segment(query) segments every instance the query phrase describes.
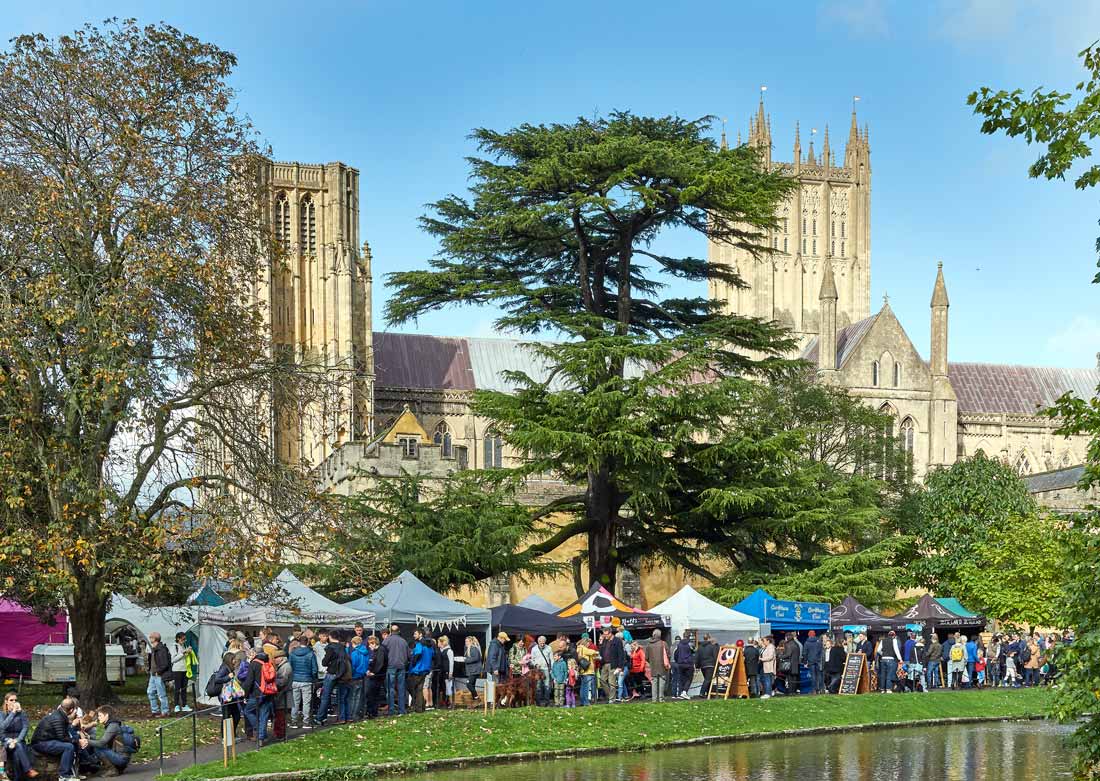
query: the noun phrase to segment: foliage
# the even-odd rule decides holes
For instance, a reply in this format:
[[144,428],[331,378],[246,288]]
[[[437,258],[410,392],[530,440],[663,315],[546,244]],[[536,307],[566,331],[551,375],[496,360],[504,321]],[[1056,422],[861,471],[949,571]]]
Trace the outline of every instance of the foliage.
[[[429,712],[328,729],[242,755],[235,764],[223,769],[220,761],[185,769],[174,778],[191,779],[306,771],[327,771],[323,778],[364,777],[357,772],[340,777],[340,770],[364,769],[368,778],[383,763],[401,767],[437,759],[488,757],[529,752],[570,752],[580,749],[635,751],[706,736],[758,735],[789,730],[937,720],[945,718],[1020,718],[1041,713],[1050,702],[1050,692],[1043,688],[1015,690],[994,689],[952,692],[943,696],[885,698],[875,695],[778,698],[771,700],[720,700],[633,704],[628,707],[502,709],[487,717],[480,711]],[[697,776],[713,774],[713,767],[700,767]],[[646,775],[661,777],[660,767]]]
[[720,579],[714,587],[703,590],[707,597],[728,605],[735,604],[759,588],[763,588],[779,599],[824,602],[836,605],[849,595],[872,609],[886,610],[898,607],[897,593],[910,579],[908,566],[913,556],[913,538],[901,535],[892,535],[855,552],[825,555],[816,560],[810,568],[777,574],[748,571],[736,571]]
[[1009,623],[1046,627],[1062,625],[1061,605],[1064,600],[1068,567],[1067,552],[1077,549],[1079,533],[1070,527],[1065,520],[1045,514],[1035,514],[1011,519],[1008,523],[994,525],[988,532],[985,540],[975,546],[972,557],[962,562],[957,573],[960,594],[966,595],[965,604],[990,616]]
[[480,392],[473,411],[489,419],[526,462],[520,472],[555,470],[583,487],[572,505],[558,508],[572,514],[559,539],[581,536],[586,540],[589,578],[614,588],[621,535],[631,535],[637,556],[670,550],[653,532],[658,523],[676,525],[664,499],[693,437],[705,437],[729,407],[723,399],[753,374],[775,375],[785,364],[776,357],[793,345],[777,325],[724,314],[718,304],[705,298],[664,297],[665,279],[738,286],[742,284],[733,268],[692,257],[674,257],[653,251],[653,243],[668,229],[687,228],[719,243],[764,255],[765,231],[775,225],[775,208],[796,183],[764,167],[757,149],[721,149],[705,135],[711,119],[649,118],[618,111],[608,117],[547,126],[524,125],[502,133],[481,128],[472,134],[486,158],[471,158],[471,197],[450,196],[435,203],[422,226],[441,241],[441,251],[427,269],[390,274],[395,293],[386,308],[390,324],[404,323],[425,312],[453,305],[493,305],[503,310],[496,327],[528,334],[554,333],[568,340],[533,348],[549,372],[550,380],[510,373],[517,394]]
[[[105,676],[103,618],[109,594],[119,591],[150,598],[170,587],[181,562],[199,562],[217,538],[219,563],[245,580],[278,560],[278,546],[293,544],[300,508],[307,507],[312,488],[274,462],[255,425],[268,393],[298,394],[296,366],[271,362],[261,337],[265,314],[251,302],[269,248],[255,168],[258,152],[250,126],[234,113],[235,95],[225,83],[236,61],[232,55],[167,26],[110,21],[101,30],[89,26],[52,41],[40,36],[19,36],[0,58],[0,431],[0,591],[46,612],[63,602],[72,620],[82,700],[90,705],[111,697]],[[257,532],[260,517],[292,522],[265,542]]]
[[[1009,137],[1022,137],[1029,143],[1044,145],[1046,150],[1028,169],[1031,178],[1063,179],[1079,161],[1089,162],[1095,155],[1093,144],[1100,132],[1100,49],[1095,43],[1079,53],[1088,74],[1087,79],[1077,83],[1072,93],[1036,88],[1028,96],[1020,89],[1009,91],[983,87],[968,96],[968,104],[974,106],[974,112],[985,118],[980,128],[983,133],[992,134],[1003,131]],[[1100,164],[1093,163],[1076,173],[1073,184],[1079,189],[1093,188],[1100,180]],[[1100,237],[1095,247],[1100,254]],[[1100,272],[1093,280],[1100,283]]]
[[976,559],[978,547],[986,543],[992,530],[1013,526],[1019,519],[1036,515],[1036,507],[1024,484],[1010,467],[979,452],[973,457],[929,472],[924,484],[903,502],[898,515],[902,531],[916,537],[920,555],[912,564],[912,573],[916,584],[942,595],[953,595],[966,605],[978,599],[960,578],[959,573],[964,564]]

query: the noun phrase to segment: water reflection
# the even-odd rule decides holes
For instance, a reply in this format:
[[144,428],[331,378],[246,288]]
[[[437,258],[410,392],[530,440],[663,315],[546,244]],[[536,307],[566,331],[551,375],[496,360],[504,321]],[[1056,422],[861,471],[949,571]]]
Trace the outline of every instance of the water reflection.
[[1069,729],[1046,722],[1023,722],[911,728],[725,744],[563,760],[483,767],[431,774],[432,781],[704,781],[879,781],[883,779],[955,781],[1017,781],[1024,779],[1070,778],[1071,754],[1064,741]]

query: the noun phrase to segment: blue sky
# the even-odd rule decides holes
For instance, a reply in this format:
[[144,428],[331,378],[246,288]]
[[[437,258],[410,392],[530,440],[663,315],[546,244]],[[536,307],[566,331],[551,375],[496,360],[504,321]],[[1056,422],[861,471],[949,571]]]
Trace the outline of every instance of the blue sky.
[[[981,135],[964,98],[977,85],[1069,88],[1083,74],[1075,53],[1100,36],[1100,4],[1077,0],[1048,4],[1023,0],[965,0],[917,3],[870,0],[781,3],[533,2],[204,2],[0,2],[0,39],[31,31],[55,35],[113,15],[168,22],[237,53],[240,103],[280,159],[316,162],[343,160],[361,170],[362,233],[373,245],[376,329],[381,331],[385,273],[423,265],[435,247],[415,224],[425,203],[465,187],[469,131],[475,127],[507,128],[520,123],[560,121],[619,108],[638,113],[729,116],[731,135],[746,127],[762,83],[767,85],[776,159],[789,159],[796,119],[804,128],[831,126],[835,153],[841,153],[853,94],[861,96],[860,119],[871,124],[873,310],[885,294],[921,352],[928,355],[928,306],[937,260],[943,260],[951,301],[950,359],[1065,366],[1093,366],[1100,346],[1100,286],[1093,285],[1099,193],[1075,191],[1069,183],[1028,181],[1025,168],[1038,153],[1019,142]],[[442,334],[490,335],[492,311],[457,310],[433,315],[403,329]],[[667,240],[685,253],[704,254],[703,238],[680,234]]]

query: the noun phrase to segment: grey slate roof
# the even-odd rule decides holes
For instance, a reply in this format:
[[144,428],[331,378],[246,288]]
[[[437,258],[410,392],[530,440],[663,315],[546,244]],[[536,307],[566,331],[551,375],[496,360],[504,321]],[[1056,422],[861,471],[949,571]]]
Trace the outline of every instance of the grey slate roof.
[[1097,395],[1097,387],[1100,383],[1100,368],[1070,369],[975,363],[950,363],[948,369],[949,378],[958,400],[959,413],[998,413],[1035,414],[1038,409],[1051,406],[1060,396],[1069,391],[1082,398],[1090,399]]
[[[877,313],[842,328],[837,334],[837,367],[842,368],[845,362],[870,330],[878,316]],[[802,358],[816,365],[818,358],[819,337],[815,336],[804,349]]]
[[374,332],[373,339],[376,384],[381,387],[470,390],[476,387],[466,339],[441,337],[412,334]]
[[1071,467],[1030,475],[1023,478],[1029,492],[1038,493],[1075,487],[1081,479],[1084,473],[1084,465],[1078,465]]

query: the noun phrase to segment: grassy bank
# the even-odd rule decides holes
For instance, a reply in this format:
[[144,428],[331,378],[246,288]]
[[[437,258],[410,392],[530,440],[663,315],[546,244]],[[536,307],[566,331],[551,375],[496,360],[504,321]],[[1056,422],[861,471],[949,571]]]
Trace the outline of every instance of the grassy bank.
[[200,765],[176,776],[185,779],[314,769],[360,767],[396,762],[414,765],[426,760],[614,746],[626,749],[652,748],[670,742],[708,736],[733,736],[799,729],[963,717],[1023,717],[1045,713],[1050,699],[1049,690],[990,690],[971,692],[940,692],[924,695],[880,695],[803,697],[744,701],[709,701],[601,706],[575,709],[526,708],[500,711],[486,718],[481,712],[428,713],[335,728],[244,755],[227,770],[218,764]]

